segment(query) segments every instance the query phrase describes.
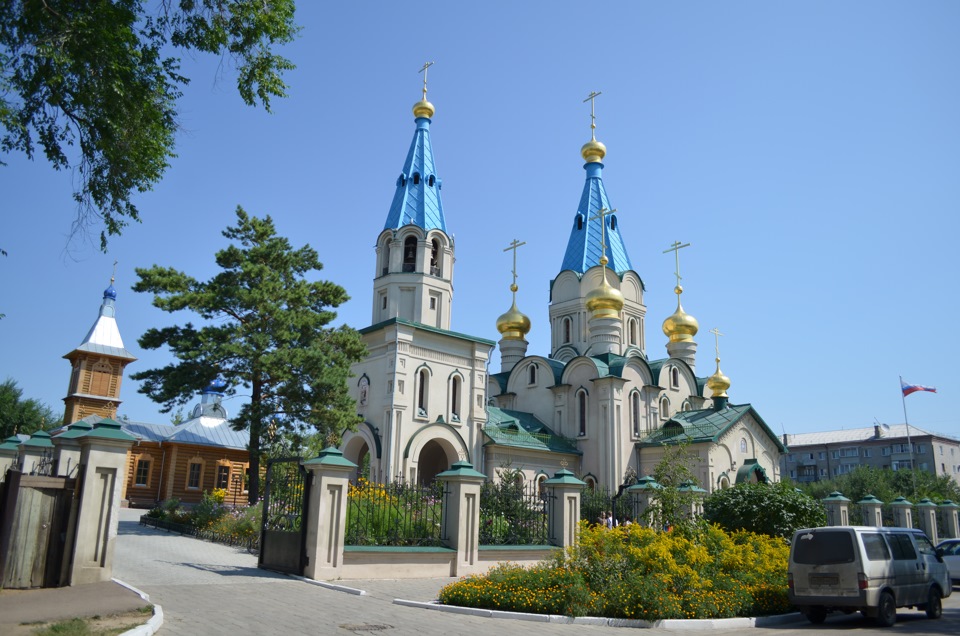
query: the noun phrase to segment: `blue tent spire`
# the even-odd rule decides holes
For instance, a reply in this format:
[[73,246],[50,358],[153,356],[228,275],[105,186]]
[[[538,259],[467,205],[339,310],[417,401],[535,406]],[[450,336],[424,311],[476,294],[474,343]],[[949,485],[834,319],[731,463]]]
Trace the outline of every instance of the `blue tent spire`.
[[440,194],[441,180],[437,177],[430,137],[430,123],[435,111],[433,105],[426,101],[426,86],[425,84],[423,98],[413,106],[416,125],[414,136],[400,175],[397,180],[395,194],[383,229],[398,229],[406,225],[413,224],[426,230],[439,229],[446,232],[445,222]]
[[[585,162],[586,179],[578,208],[573,223],[561,270],[571,270],[581,275],[590,268],[599,264],[601,254],[601,218],[595,218],[600,209],[612,210],[602,179],[603,160],[607,148],[592,135],[592,139],[582,147],[581,154]],[[619,228],[618,215],[612,214],[604,217],[603,221],[606,225],[606,242],[609,261],[608,266],[620,275],[632,268]],[[592,101],[599,93],[594,93],[588,99]],[[595,128],[592,115],[591,130]]]

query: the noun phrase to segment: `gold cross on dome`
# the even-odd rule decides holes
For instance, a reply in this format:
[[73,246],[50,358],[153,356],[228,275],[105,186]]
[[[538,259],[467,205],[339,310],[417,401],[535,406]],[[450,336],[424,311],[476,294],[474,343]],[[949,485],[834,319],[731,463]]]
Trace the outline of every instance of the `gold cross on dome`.
[[723,334],[715,327],[708,332],[715,335],[715,339],[716,343],[715,346],[716,356],[719,361],[719,337],[726,335]]
[[111,278],[111,284],[115,283],[115,278],[118,261],[119,260],[115,260],[113,264],[113,272]]
[[592,91],[584,101],[583,99],[583,103],[590,101],[591,103],[591,131],[592,139],[595,140],[595,98],[603,93],[596,91]]
[[422,72],[424,76],[423,81],[423,90],[422,88],[423,96],[423,100],[426,101],[427,89],[427,72],[429,67],[436,63],[431,61],[432,62],[425,62],[422,68],[417,72]]
[[663,251],[664,254],[671,252],[675,252],[676,262],[675,276],[677,280],[676,284],[679,288],[682,277],[680,276],[679,264],[679,250],[690,246],[690,243],[682,244],[678,241],[675,241],[669,249]]
[[517,262],[517,249],[521,246],[525,245],[527,242],[520,242],[515,238],[508,247],[503,250],[504,252],[513,250],[513,267],[512,271],[513,281],[513,286],[517,285],[516,284],[517,276],[516,266]]
[[601,245],[602,257],[606,257],[606,250],[607,246],[605,242],[605,230],[606,224],[605,217],[612,214],[616,213],[616,209],[609,210],[605,208],[602,208],[593,216],[588,220],[594,220],[599,219],[601,227]]

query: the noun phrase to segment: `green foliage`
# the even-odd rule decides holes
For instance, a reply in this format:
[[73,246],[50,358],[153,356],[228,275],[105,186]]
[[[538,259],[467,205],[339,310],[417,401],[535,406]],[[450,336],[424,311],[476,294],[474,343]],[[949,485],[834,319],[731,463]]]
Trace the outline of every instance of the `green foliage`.
[[799,492],[790,483],[780,482],[775,484],[753,483],[742,483],[731,488],[715,491],[704,500],[704,519],[729,531],[742,530],[789,539],[797,529],[821,526],[826,524],[826,515],[822,504],[805,493]]
[[831,492],[838,491],[855,503],[870,494],[885,502],[889,503],[898,496],[903,496],[915,504],[925,497],[937,502],[949,499],[955,502],[960,501],[960,485],[949,475],[935,475],[931,472],[919,470],[892,470],[866,466],[859,466],[849,473],[829,480],[798,484],[797,486],[818,501],[828,496]]
[[480,523],[479,540],[481,545],[540,545],[548,543],[546,520],[546,501],[540,498],[535,484],[524,485],[522,471],[505,466],[498,470],[498,480],[483,483],[480,495]]
[[671,528],[679,532],[692,532],[699,522],[690,513],[700,496],[681,487],[687,485],[698,485],[692,466],[700,460],[698,456],[693,454],[685,443],[664,446],[664,455],[654,468],[652,475],[662,488],[652,500],[650,505],[643,513],[643,520],[654,528]]
[[498,567],[485,575],[466,578],[443,588],[439,596],[442,603],[501,610],[653,620],[672,618],[715,618],[783,613],[789,610],[786,575],[789,548],[783,539],[745,532],[728,533],[716,526],[697,526],[687,535],[676,532],[659,532],[634,524],[611,529],[582,523],[577,543],[555,557],[529,570],[509,564]]
[[15,434],[31,434],[39,430],[48,429],[59,425],[62,420],[61,416],[56,414],[51,408],[35,399],[23,399],[23,393],[14,380],[9,378],[0,385],[0,442]]
[[399,483],[385,485],[370,482],[364,478],[359,478],[357,484],[351,484],[348,501],[345,544],[350,545],[412,546],[432,546],[441,544],[442,502],[442,483],[438,481],[431,487],[420,487]]
[[197,50],[230,59],[238,67],[237,87],[242,99],[249,105],[261,104],[269,111],[271,97],[286,95],[283,73],[294,68],[289,61],[273,52],[275,47],[291,42],[299,29],[294,23],[294,0],[187,0],[155,2],[128,0],[81,2],[74,0],[13,0],[0,4],[0,123],[5,132],[0,142],[2,152],[22,152],[32,160],[39,149],[57,170],[72,169],[79,185],[74,194],[79,209],[74,229],[85,229],[97,221],[102,222],[101,249],[106,249],[106,235],[117,235],[129,221],[139,221],[139,213],[132,200],[134,194],[151,189],[161,178],[174,154],[174,137],[179,125],[177,103],[189,79],[180,74],[180,55]]
[[191,512],[191,525],[199,529],[209,528],[219,521],[220,519],[229,514],[229,509],[223,505],[223,496],[220,494],[213,494],[203,491],[201,502],[194,507]]
[[167,312],[191,311],[205,322],[197,328],[191,323],[148,330],[138,341],[144,349],[168,348],[178,362],[132,374],[132,378],[143,382],[138,391],[163,404],[164,413],[195,398],[196,392],[220,374],[228,384],[227,393],[234,396],[241,387],[250,397],[231,422],[237,430],[249,430],[250,472],[250,503],[259,500],[261,446],[269,432],[286,430],[317,437],[329,442],[358,422],[354,401],[350,398],[347,385],[350,365],[361,359],[366,352],[358,333],[349,327],[332,328],[327,325],[337,316],[332,309],[349,299],[344,289],[330,281],[308,281],[307,277],[323,268],[316,251],[309,246],[293,249],[287,239],[277,235],[271,218],[254,218],[238,207],[236,225],[222,232],[227,239],[235,242],[215,255],[221,271],[208,281],[199,281],[175,269],[157,266],[136,269],[139,279],[133,290],[154,294],[153,305]]

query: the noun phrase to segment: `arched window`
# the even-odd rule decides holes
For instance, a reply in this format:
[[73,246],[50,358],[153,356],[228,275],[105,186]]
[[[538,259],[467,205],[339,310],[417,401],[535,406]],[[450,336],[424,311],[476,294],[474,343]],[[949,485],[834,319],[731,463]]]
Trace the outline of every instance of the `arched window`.
[[679,369],[675,366],[671,368],[671,388],[679,388],[680,378]]
[[426,418],[427,416],[428,384],[429,380],[429,373],[427,369],[421,369],[418,374],[417,401],[417,416]]
[[413,178],[413,184],[417,186],[420,182],[420,177],[419,173],[414,173]]
[[540,473],[536,478],[537,490],[539,498],[543,501],[547,501],[547,490],[545,484],[548,478],[546,474]]
[[528,385],[535,385],[537,382],[537,364],[531,364],[528,369]]
[[416,265],[417,237],[413,236],[409,236],[404,240],[403,261],[403,272],[414,272]]
[[431,275],[437,276],[441,276],[440,255],[440,241],[436,238],[432,240],[431,249],[430,271]]
[[456,375],[451,379],[450,390],[450,415],[451,421],[456,422],[460,421],[461,380],[460,376]]
[[686,412],[692,410],[692,408],[691,403],[687,400],[685,400],[682,405],[681,408],[681,412]]
[[562,321],[563,344],[569,344],[572,340],[572,321],[569,317],[565,317]]
[[746,453],[748,449],[748,446],[747,441],[745,438],[741,438],[739,446],[740,446],[740,452],[742,453]]
[[381,275],[385,275],[389,273],[390,260],[391,250],[389,241],[384,243],[382,266],[381,271]]
[[641,428],[640,395],[635,389],[631,394],[631,419],[634,435],[639,435]]
[[435,177],[434,175],[430,175],[428,179],[428,185],[431,187],[433,187],[435,182]]
[[630,319],[628,329],[628,341],[630,345],[636,346],[638,342],[637,337],[637,321],[634,319]]
[[660,405],[660,420],[669,420],[669,401],[666,397],[662,397],[659,403]]
[[611,215],[610,220],[610,229],[612,230],[616,230],[617,226],[617,219],[616,215]]
[[576,223],[577,229],[578,231],[583,229],[583,216],[582,214],[578,214],[576,218]]
[[588,475],[583,478],[583,480],[586,484],[587,488],[592,491],[595,491],[597,487],[597,481],[592,475]]
[[585,390],[581,389],[577,394],[578,425],[579,429],[578,432],[579,436],[585,436],[587,429],[587,394]]

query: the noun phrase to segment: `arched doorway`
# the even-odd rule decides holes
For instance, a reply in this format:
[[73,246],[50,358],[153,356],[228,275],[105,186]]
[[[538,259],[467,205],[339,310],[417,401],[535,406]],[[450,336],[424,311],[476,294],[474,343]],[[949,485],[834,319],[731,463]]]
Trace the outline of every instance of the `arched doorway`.
[[420,485],[430,485],[435,481],[436,475],[448,469],[450,465],[448,461],[446,453],[440,443],[432,439],[424,445],[418,461],[418,481]]

